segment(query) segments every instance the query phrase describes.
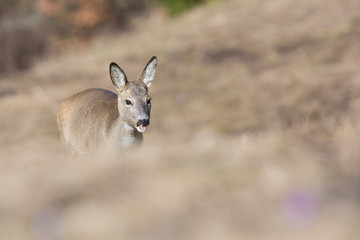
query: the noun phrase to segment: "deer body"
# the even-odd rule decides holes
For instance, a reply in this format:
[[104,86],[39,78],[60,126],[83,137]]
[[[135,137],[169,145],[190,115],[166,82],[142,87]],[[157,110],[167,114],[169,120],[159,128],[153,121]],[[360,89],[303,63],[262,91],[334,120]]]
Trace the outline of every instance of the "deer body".
[[109,147],[128,147],[141,143],[143,139],[143,135],[149,123],[151,106],[150,99],[148,95],[148,88],[154,80],[157,58],[153,57],[146,66],[135,81],[128,81],[124,72],[114,63],[110,63],[110,75],[113,83],[117,91],[117,93],[102,89],[88,89],[72,96],[64,100],[60,105],[57,118],[61,137],[66,146],[77,153],[86,153],[108,148]]

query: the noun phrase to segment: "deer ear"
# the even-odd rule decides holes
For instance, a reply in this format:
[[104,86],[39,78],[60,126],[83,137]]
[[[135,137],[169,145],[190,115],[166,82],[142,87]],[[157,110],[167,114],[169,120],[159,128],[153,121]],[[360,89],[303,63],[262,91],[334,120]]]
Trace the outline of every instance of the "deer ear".
[[127,78],[124,72],[116,63],[112,62],[110,65],[109,70],[111,79],[113,83],[113,84],[118,92],[121,92],[125,86],[127,82]]
[[144,82],[144,84],[148,87],[150,87],[153,81],[154,81],[155,75],[156,70],[157,60],[156,56],[153,56],[142,71],[138,76],[137,80]]

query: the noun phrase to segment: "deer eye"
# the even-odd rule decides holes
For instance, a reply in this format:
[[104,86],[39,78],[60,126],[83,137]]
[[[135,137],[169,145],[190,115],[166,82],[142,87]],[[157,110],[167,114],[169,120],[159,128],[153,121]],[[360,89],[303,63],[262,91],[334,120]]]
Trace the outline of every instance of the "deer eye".
[[130,100],[126,99],[125,101],[126,105],[132,105],[132,102]]
[[150,98],[147,100],[147,104],[150,105],[151,103],[151,98]]

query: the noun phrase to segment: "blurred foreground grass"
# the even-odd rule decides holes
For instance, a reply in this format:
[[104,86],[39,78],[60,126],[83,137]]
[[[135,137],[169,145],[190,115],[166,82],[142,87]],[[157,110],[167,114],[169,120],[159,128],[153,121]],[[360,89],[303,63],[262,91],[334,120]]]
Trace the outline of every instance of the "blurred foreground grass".
[[[197,9],[169,22],[155,9],[149,17],[134,23],[135,29],[124,34],[103,35],[96,38],[87,49],[66,49],[63,54],[39,63],[29,71],[3,78],[0,82],[0,157],[2,165],[0,169],[0,239],[325,239],[356,239],[360,238],[359,223],[359,173],[359,100],[360,58],[358,1],[332,1],[330,5],[324,0],[297,2],[292,0],[250,1],[233,0],[216,3]],[[65,97],[90,87],[113,89],[108,75],[108,64],[114,60],[124,69],[130,79],[134,78],[151,55],[158,55],[159,63],[156,81],[150,89],[153,105],[151,124],[142,147],[137,150],[74,158],[64,148],[59,139],[55,115],[59,102]]]
[[347,163],[339,163],[340,159],[346,162],[350,159],[323,153],[291,138],[273,132],[259,137],[226,137],[202,136],[185,143],[154,142],[145,144],[139,151],[105,155],[83,159],[72,159],[55,147],[44,146],[26,154],[13,153],[17,160],[2,160],[0,209],[3,219],[0,230],[0,236],[5,239],[77,239],[81,238],[92,239],[217,239],[221,238],[230,239],[301,239],[305,238],[328,239],[355,239],[359,238],[358,223],[358,195],[357,191],[358,175],[348,172]]

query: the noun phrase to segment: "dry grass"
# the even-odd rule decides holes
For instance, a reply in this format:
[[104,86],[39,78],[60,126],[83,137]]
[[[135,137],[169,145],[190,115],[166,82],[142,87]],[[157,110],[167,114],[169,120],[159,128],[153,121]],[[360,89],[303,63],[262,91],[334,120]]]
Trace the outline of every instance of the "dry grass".
[[[359,153],[358,149],[360,104],[359,98],[360,58],[358,1],[323,0],[298,2],[293,0],[251,1],[232,0],[212,4],[197,9],[172,21],[167,20],[156,10],[151,17],[136,22],[134,30],[122,35],[100,36],[86,49],[79,51],[71,49],[66,53],[38,64],[30,71],[0,80],[0,153],[2,166],[0,172],[0,239],[291,239],[359,239]],[[59,101],[78,91],[92,87],[112,88],[108,75],[108,63],[115,60],[133,79],[151,55],[157,55],[159,59],[157,78],[150,90],[153,98],[152,122],[141,150],[80,158],[72,158],[59,141],[55,117]]]

